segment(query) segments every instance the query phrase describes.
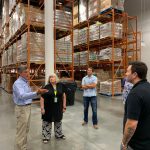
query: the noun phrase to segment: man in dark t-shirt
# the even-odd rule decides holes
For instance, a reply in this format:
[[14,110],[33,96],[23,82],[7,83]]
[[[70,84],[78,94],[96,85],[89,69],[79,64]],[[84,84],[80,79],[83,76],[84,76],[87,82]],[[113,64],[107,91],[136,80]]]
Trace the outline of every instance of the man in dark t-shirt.
[[150,83],[146,81],[147,69],[148,71],[146,64],[142,62],[132,62],[128,67],[126,72],[127,80],[133,84],[135,84],[134,85],[130,92],[128,96],[125,104],[124,123],[124,132],[122,141],[121,146],[121,150],[150,150]]

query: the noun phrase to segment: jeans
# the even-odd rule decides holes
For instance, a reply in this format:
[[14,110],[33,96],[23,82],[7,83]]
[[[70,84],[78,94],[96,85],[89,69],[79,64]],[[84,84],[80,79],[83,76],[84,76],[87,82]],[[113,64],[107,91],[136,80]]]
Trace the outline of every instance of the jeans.
[[93,125],[97,125],[98,122],[97,117],[97,97],[95,96],[91,97],[83,97],[84,109],[84,121],[87,122],[88,122],[88,112],[89,104],[91,104],[92,110],[92,119]]

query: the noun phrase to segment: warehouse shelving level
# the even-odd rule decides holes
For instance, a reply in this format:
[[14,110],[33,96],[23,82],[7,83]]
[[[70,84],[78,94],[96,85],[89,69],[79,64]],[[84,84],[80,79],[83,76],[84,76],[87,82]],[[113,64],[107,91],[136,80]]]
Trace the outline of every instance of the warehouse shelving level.
[[[64,0],[63,2],[59,2],[59,0],[58,1],[54,0],[54,68],[56,73],[58,74],[60,78],[63,77],[63,73],[65,73],[65,76],[70,79],[73,80],[74,78],[74,65],[73,67],[74,62],[73,53],[74,55],[73,38],[73,20],[70,21],[72,22],[69,22],[69,17],[67,16],[67,12],[71,13],[71,18],[73,18],[73,10],[74,0]],[[65,51],[60,52],[57,47],[57,41],[63,38],[67,37],[68,35],[70,39],[71,49],[71,51],[69,52],[63,52]],[[62,11],[61,12],[64,18],[64,20],[67,20],[65,21],[70,23],[67,26],[66,25],[62,23],[59,24],[57,23],[58,11]],[[70,55],[71,61],[72,62],[66,62],[62,60],[63,55]]]
[[[18,41],[24,33],[27,33],[27,60],[25,61],[16,62],[15,64],[11,64],[6,66],[3,66],[2,69],[4,73],[12,74],[13,71],[13,74],[16,73],[17,78],[18,76],[16,69],[19,64],[23,64],[27,65],[29,70],[30,70],[30,75],[29,79],[30,85],[35,87],[41,86],[41,83],[46,81],[45,80],[44,75],[45,77],[45,69],[44,71],[45,65],[44,59],[43,61],[30,61],[30,31],[33,32],[38,33],[36,32],[43,33],[44,33],[44,25],[41,25],[41,26],[36,22],[31,22],[30,17],[30,0],[28,0],[26,4],[27,8],[27,21],[16,31],[14,35],[12,35],[7,43],[1,48],[1,52],[3,53],[6,50],[12,45],[15,43],[16,43],[16,50],[17,48]],[[14,5],[12,10],[9,15],[9,18],[6,24],[3,26],[1,35],[3,35],[4,29],[7,26],[9,26],[10,20],[14,13],[15,13],[17,5],[22,2],[19,0],[18,0],[15,5]],[[39,8],[40,10],[43,6],[43,3],[42,3]],[[38,76],[43,76],[42,79],[40,79],[42,78]],[[37,3],[36,7],[38,5]],[[38,46],[38,43],[37,44]]]
[[[123,78],[129,61],[128,58],[128,52],[130,51],[133,53],[134,57],[132,57],[132,62],[133,60],[137,60],[141,59],[137,57],[137,51],[139,51],[140,53],[141,47],[137,48],[137,45],[138,39],[140,44],[140,35],[137,31],[137,18],[128,16],[128,14],[124,12],[116,11],[116,10],[112,8],[113,9],[108,9],[108,10],[89,19],[74,26],[74,30],[77,29],[82,29],[87,26],[87,43],[81,44],[74,46],[74,51],[80,51],[80,52],[86,49],[87,49],[88,53],[87,57],[87,65],[83,66],[76,66],[75,69],[80,70],[84,69],[83,70],[87,69],[88,65],[94,68],[100,68],[107,69],[111,70],[112,74],[112,96],[116,95],[115,94],[114,89],[114,80]],[[89,37],[90,25],[97,23],[95,22],[106,23],[111,22],[112,24],[112,36],[101,39],[100,38],[96,40],[92,41],[89,40]],[[89,54],[91,49],[97,46],[98,52],[100,48],[101,49],[106,48],[111,46],[112,48],[112,60],[103,60],[89,61]],[[123,37],[121,38],[115,38],[115,29],[114,24],[117,23],[115,22],[123,24]],[[122,55],[120,60],[115,61],[114,58],[114,49],[119,46],[122,50]],[[117,75],[119,70],[122,70],[122,75]],[[132,50],[131,47],[129,50],[129,45],[133,44],[133,46]],[[130,32],[129,29],[129,23],[130,25]],[[130,21],[131,22],[133,23],[131,25]],[[130,38],[130,40],[129,41],[129,36]],[[131,37],[132,35],[132,40]]]

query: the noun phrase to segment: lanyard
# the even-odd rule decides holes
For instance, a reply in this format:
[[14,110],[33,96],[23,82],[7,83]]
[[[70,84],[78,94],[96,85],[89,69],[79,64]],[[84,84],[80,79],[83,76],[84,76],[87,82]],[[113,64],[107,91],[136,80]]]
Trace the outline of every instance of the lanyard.
[[55,98],[57,94],[57,93],[56,89],[55,91],[54,89]]

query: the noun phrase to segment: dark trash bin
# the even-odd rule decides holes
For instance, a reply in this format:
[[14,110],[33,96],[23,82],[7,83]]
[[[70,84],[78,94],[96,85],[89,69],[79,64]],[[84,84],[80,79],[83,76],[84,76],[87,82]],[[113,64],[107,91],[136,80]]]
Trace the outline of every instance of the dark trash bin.
[[65,91],[66,97],[66,104],[67,106],[71,106],[74,105],[75,98],[75,94],[77,87],[77,86],[76,82],[72,81],[63,81],[65,82],[61,82],[64,84],[65,88],[66,93]]

